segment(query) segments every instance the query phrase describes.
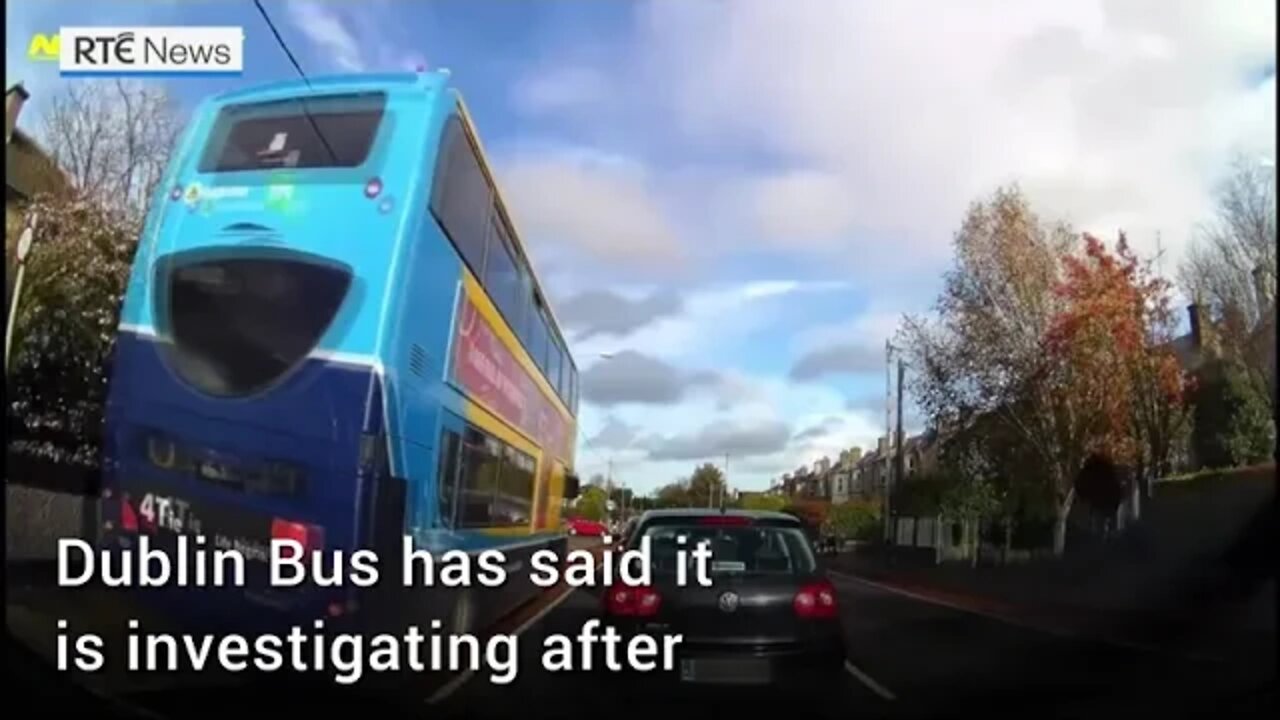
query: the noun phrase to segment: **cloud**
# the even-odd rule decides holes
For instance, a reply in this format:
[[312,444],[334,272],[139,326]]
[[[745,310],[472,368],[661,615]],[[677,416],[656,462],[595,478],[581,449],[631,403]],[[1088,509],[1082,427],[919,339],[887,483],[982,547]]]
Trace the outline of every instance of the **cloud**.
[[[668,178],[659,185],[688,200],[691,218],[702,212],[728,233],[701,233],[724,252],[760,246],[842,262],[865,283],[936,272],[949,254],[950,238],[969,202],[1001,183],[1021,180],[1047,215],[1066,217],[1080,227],[1112,233],[1122,223],[1140,251],[1152,251],[1157,230],[1172,264],[1186,245],[1191,225],[1208,212],[1212,178],[1233,147],[1275,155],[1274,78],[1263,80],[1275,61],[1276,5],[1266,0],[1232,2],[1224,8],[1197,0],[1103,0],[1070,4],[1038,0],[985,0],[944,4],[915,0],[894,3],[749,0],[730,3],[636,3],[634,34],[607,66],[607,78],[577,85],[604,89],[589,103],[559,104],[575,127],[588,115],[629,123],[637,145],[654,145],[653,132],[684,161],[654,170]],[[583,60],[567,49],[565,68],[580,67]],[[760,47],[788,47],[784,60]]]
[[634,159],[606,154],[584,148],[559,146],[515,149],[504,156],[498,164],[504,195],[513,208],[522,232],[540,254],[550,254],[560,262],[573,261],[581,268],[584,263],[620,264],[642,270],[667,272],[684,263],[686,255],[646,167]]
[[673,291],[656,291],[640,299],[632,300],[610,290],[592,290],[579,293],[557,303],[557,315],[563,326],[575,331],[575,340],[585,340],[598,335],[624,336],[661,318],[677,315],[683,307],[680,297]]
[[799,441],[803,441],[821,438],[826,436],[834,429],[839,427],[844,424],[844,419],[838,416],[831,416],[826,418],[820,423],[809,427],[795,434],[792,440]]
[[863,394],[851,397],[846,401],[846,408],[853,411],[864,411],[883,414],[885,407],[885,397],[882,391],[880,394],[871,393]]
[[638,436],[639,427],[627,423],[613,416],[608,416],[601,430],[585,442],[588,447],[610,450],[622,450],[631,447]]
[[684,399],[691,388],[714,384],[717,376],[707,371],[685,372],[659,359],[634,351],[619,352],[607,361],[596,363],[581,373],[582,396],[589,402],[604,406],[632,403],[641,404],[668,405],[677,403]]
[[747,425],[736,425],[725,423],[712,423],[691,435],[649,437],[645,442],[651,460],[697,460],[709,458],[721,458],[725,456],[746,458],[769,455],[784,450],[792,436],[790,426],[783,422],[774,421]]
[[531,115],[539,115],[574,108],[579,108],[605,94],[607,78],[598,71],[590,68],[577,66],[555,68],[525,77],[512,88],[512,100],[517,109]]
[[[830,292],[846,287],[840,282],[804,282],[797,280],[756,280],[747,282],[721,283],[680,291],[680,312],[662,315],[624,335],[610,337],[600,334],[577,338],[573,348],[581,367],[590,364],[587,359],[600,354],[616,352],[620,347],[643,348],[645,353],[666,361],[690,365],[712,363],[732,368],[733,359],[753,351],[750,342],[759,332],[796,314],[796,294],[810,292]],[[662,295],[662,286],[650,285],[626,292],[633,297]],[[668,289],[675,283],[668,281]]]
[[353,33],[334,10],[332,5],[326,6],[320,3],[306,2],[294,0],[288,4],[288,13],[290,21],[335,65],[344,71],[359,72],[366,69],[367,63],[361,52],[361,45]]
[[859,374],[875,372],[883,369],[884,363],[883,351],[863,344],[840,343],[814,349],[798,359],[790,370],[790,377],[795,381],[809,381],[836,374]]

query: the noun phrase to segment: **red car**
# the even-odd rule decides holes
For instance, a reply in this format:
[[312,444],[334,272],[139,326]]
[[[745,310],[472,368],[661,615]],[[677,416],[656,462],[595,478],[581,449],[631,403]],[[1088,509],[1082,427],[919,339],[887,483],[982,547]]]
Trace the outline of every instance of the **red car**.
[[607,528],[603,522],[580,518],[572,518],[567,521],[566,525],[569,535],[574,536],[600,537],[608,533]]

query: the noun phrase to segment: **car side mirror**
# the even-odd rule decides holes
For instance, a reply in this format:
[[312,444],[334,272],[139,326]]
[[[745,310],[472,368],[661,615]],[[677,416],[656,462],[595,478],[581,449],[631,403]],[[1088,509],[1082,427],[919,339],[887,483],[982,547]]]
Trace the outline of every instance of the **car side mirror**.
[[564,492],[563,494],[565,499],[570,500],[576,499],[580,493],[580,478],[575,474],[568,474],[565,479]]

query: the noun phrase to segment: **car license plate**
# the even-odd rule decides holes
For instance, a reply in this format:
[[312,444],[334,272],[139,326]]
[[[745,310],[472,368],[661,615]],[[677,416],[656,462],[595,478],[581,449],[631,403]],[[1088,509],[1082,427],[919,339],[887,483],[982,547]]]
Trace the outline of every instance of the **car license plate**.
[[681,661],[681,681],[692,683],[745,684],[757,684],[766,683],[771,680],[771,668],[768,660],[756,659],[687,659]]

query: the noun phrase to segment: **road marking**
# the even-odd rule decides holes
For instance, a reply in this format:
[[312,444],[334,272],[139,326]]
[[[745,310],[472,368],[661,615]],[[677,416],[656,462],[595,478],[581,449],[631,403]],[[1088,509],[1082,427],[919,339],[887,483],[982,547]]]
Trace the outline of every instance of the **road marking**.
[[[578,587],[569,586],[560,594],[509,634],[517,637],[543,618],[567,599]],[[466,683],[476,672],[469,669],[457,675],[434,693],[426,700],[426,704],[434,704],[444,700]]]
[[845,660],[844,669],[871,690],[884,699],[890,701],[896,700],[896,696],[890,691],[852,663],[851,661]]
[[1201,662],[1218,663],[1223,662],[1222,658],[1195,653],[1186,653],[1131,641],[1089,635],[1061,628],[1029,622],[987,611],[961,605],[943,599],[914,592],[905,589],[832,570],[830,574],[840,580],[859,583],[887,592],[899,595],[923,602],[975,615],[1020,628],[1075,640],[1084,639],[1136,651],[1168,655]]

